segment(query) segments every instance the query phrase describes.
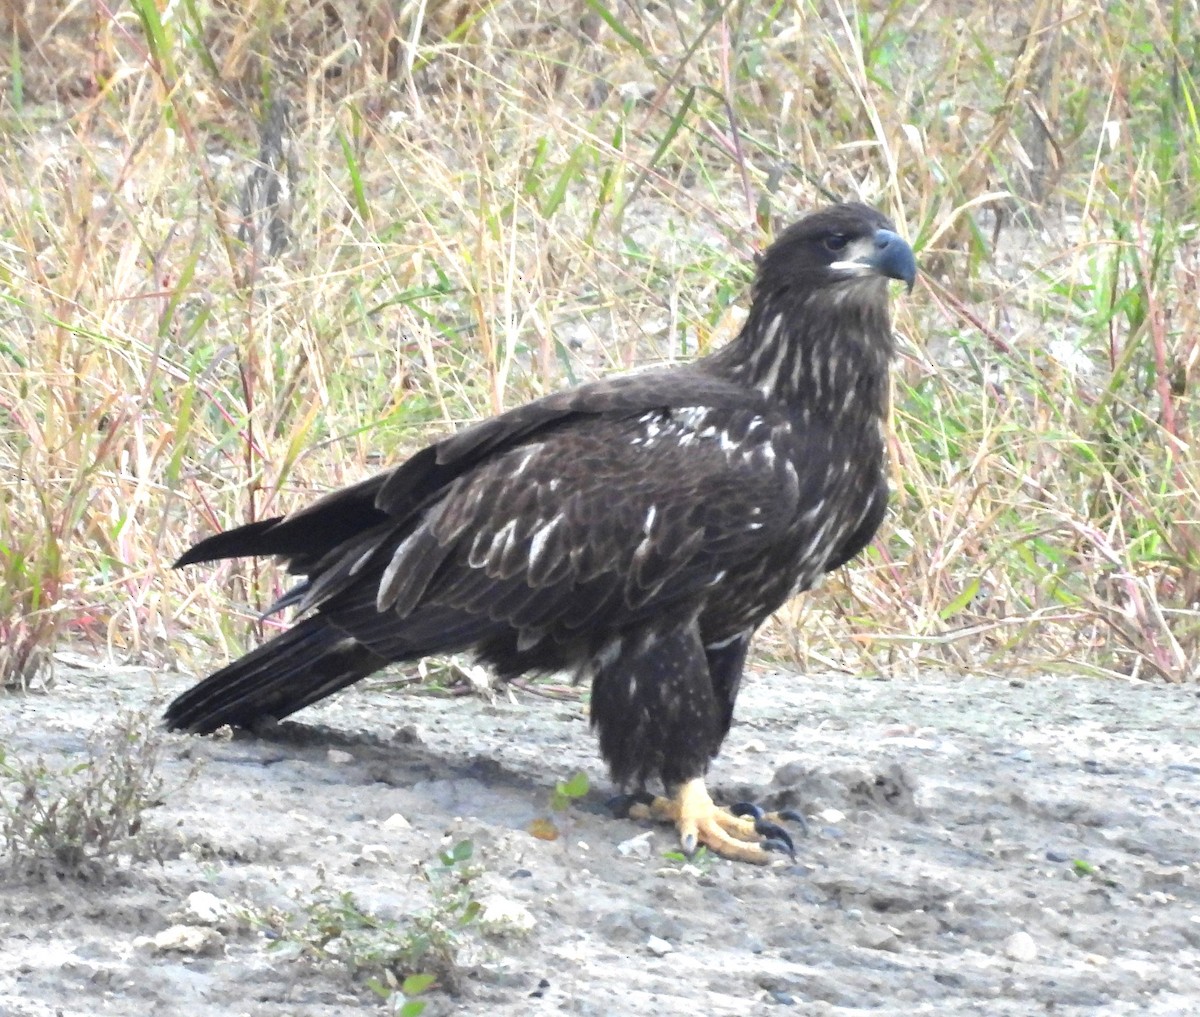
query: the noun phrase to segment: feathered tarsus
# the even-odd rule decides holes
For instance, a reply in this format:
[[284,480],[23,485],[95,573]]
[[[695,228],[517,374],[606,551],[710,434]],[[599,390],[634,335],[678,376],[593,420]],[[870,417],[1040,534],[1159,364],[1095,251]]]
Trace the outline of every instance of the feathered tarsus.
[[687,848],[700,841],[733,856],[762,861],[753,830],[710,812],[701,779],[728,731],[751,634],[773,610],[866,547],[884,515],[886,500],[883,436],[892,341],[886,281],[916,277],[912,251],[883,216],[862,204],[842,204],[811,214],[784,232],[760,259],[750,313],[740,335],[715,354],[685,366],[608,378],[539,399],[432,445],[388,472],[332,493],[300,511],[212,536],[189,549],[176,566],[237,556],[276,555],[305,580],[280,603],[308,613],[299,623],[179,696],[166,711],[169,726],[200,732],[282,718],[392,662],[469,651],[502,675],[567,670],[592,681],[592,720],[615,781],[624,785],[663,781]]

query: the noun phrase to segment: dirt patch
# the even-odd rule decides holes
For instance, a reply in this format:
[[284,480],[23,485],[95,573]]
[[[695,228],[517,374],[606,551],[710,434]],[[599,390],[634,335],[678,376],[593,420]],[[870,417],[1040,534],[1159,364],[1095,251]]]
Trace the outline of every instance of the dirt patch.
[[[474,889],[520,919],[470,934],[460,995],[432,994],[426,1014],[775,1014],[1197,1015],[1200,1011],[1200,700],[1195,689],[1048,677],[1024,682],[936,679],[878,681],[759,673],[746,684],[734,730],[711,776],[716,795],[800,808],[810,825],[795,862],[764,869],[712,859],[693,868],[662,857],[674,844],[670,831],[606,816],[607,784],[582,707],[523,696],[491,702],[355,689],[307,712],[276,741],[168,737],[161,772],[171,786],[200,761],[201,773],[146,817],[175,847],[159,862],[125,866],[99,882],[42,882],[8,876],[0,902],[0,1015],[327,1014],[378,999],[343,971],[271,951],[262,927],[199,917],[185,903],[194,890],[258,915],[292,910],[315,893],[349,893],[375,914],[400,918],[429,904],[429,886],[418,869],[448,845],[470,838],[482,870]],[[86,732],[111,711],[160,703],[191,680],[129,671],[67,669],[52,694],[5,699],[0,740],[14,755],[72,759],[85,752]],[[551,843],[529,835],[530,822],[548,816],[552,785],[579,770],[588,771],[594,790],[555,821],[566,835]],[[145,940],[176,926],[196,928],[193,943],[160,948]]]

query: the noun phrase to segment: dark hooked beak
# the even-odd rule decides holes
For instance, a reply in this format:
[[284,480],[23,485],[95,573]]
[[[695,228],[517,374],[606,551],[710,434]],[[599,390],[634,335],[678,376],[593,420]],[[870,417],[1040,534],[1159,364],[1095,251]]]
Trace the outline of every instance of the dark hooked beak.
[[917,271],[916,260],[911,247],[904,239],[892,230],[878,229],[873,238],[873,251],[859,260],[880,275],[905,282],[910,293],[912,291]]

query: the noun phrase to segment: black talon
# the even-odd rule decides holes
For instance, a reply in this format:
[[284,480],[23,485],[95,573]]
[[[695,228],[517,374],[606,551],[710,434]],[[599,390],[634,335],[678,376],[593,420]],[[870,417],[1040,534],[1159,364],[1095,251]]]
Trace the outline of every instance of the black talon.
[[764,847],[767,842],[785,845],[784,849],[794,860],[795,856],[794,844],[790,835],[783,827],[765,818],[755,820],[755,832],[764,839]]
[[[756,823],[756,832],[763,834],[765,830],[758,825],[766,819],[767,813],[758,805],[748,802],[739,802],[729,808],[730,813],[739,817],[753,817]],[[784,809],[770,814],[778,819],[797,823],[803,835],[808,837],[809,831],[805,818],[798,811],[791,809]],[[776,824],[770,823],[771,829],[769,836],[776,836],[781,832],[791,844],[790,836]]]
[[634,805],[651,806],[654,801],[654,796],[645,790],[641,790],[636,792],[620,794],[609,799],[606,804],[615,818],[629,818],[630,811]]
[[809,831],[807,823],[803,815],[797,811],[792,809],[786,809],[775,813],[781,819],[798,824],[803,835],[808,837]]
[[772,851],[787,854],[794,863],[797,859],[790,839],[789,837],[786,841],[774,838],[767,838],[761,842],[759,846],[765,851]]
[[729,812],[733,815],[739,817],[751,816],[757,821],[762,819],[765,816],[763,810],[755,804],[748,802],[739,802],[729,807]]

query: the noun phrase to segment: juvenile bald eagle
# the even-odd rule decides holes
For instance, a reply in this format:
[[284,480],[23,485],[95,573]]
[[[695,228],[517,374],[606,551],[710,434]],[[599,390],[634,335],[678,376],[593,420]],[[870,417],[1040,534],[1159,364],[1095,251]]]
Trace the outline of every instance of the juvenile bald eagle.
[[506,679],[528,672],[569,671],[592,682],[591,719],[615,783],[644,791],[649,781],[665,788],[652,811],[675,822],[685,851],[702,843],[723,855],[760,863],[766,848],[791,847],[779,828],[716,807],[703,778],[729,729],[750,640],[757,627],[780,605],[859,553],[876,533],[886,506],[883,424],[893,343],[886,281],[915,281],[914,253],[883,215],[861,204],[839,204],[810,215],[786,230],[760,259],[749,317],[738,337],[714,354],[688,365],[604,379],[534,401],[429,446],[395,468],[329,495],[296,512],[210,536],[185,553],[176,566],[246,555],[276,555],[305,580],[275,607],[296,606],[303,620],[179,696],[165,713],[168,726],[200,733],[282,718],[394,662],[468,650]]

